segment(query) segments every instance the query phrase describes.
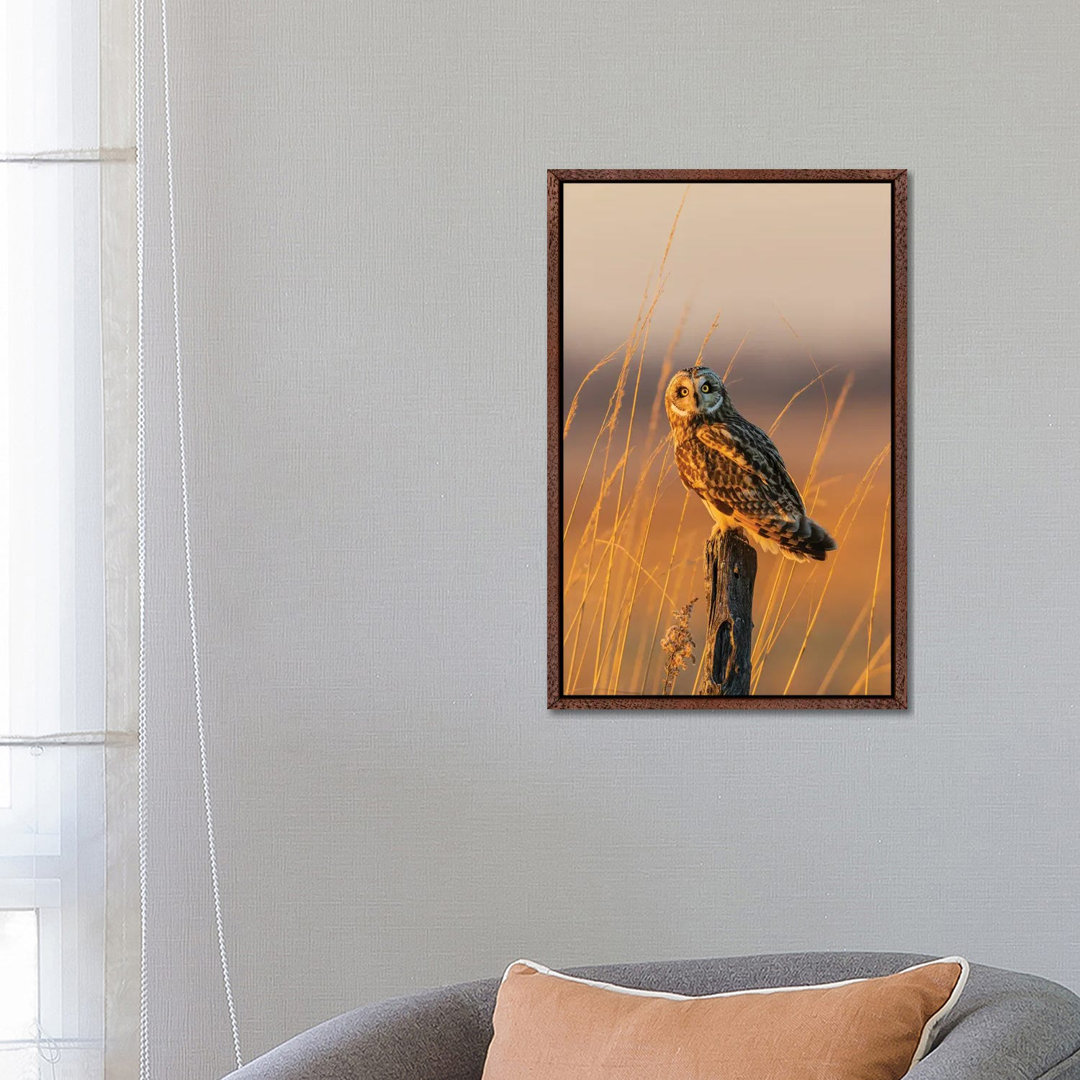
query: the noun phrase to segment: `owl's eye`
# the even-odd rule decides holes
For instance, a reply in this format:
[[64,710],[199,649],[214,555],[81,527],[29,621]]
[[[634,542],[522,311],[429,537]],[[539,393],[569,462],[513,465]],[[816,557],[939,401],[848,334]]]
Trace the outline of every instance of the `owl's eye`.
[[712,392],[712,387],[710,383],[706,382],[700,386],[700,392],[704,394],[708,394]]
[[688,388],[684,386],[680,386],[677,391],[677,396],[682,397],[687,396],[689,392]]

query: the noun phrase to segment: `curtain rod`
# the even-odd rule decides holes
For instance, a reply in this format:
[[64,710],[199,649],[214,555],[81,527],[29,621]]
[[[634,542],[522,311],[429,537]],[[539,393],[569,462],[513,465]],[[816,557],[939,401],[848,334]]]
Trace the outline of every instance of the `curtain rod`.
[[135,161],[135,147],[97,147],[81,149],[63,149],[35,152],[20,152],[0,154],[0,164],[91,164],[105,162]]
[[54,746],[75,745],[134,744],[138,738],[136,732],[114,731],[83,731],[79,732],[65,732],[34,735],[16,734],[0,736],[0,746]]

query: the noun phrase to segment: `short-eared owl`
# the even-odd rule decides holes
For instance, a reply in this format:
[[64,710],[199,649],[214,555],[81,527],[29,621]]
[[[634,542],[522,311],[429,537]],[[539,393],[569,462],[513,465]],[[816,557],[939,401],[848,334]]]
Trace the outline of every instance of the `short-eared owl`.
[[788,473],[779,452],[767,434],[737,412],[718,374],[705,367],[692,367],[676,373],[667,386],[664,401],[674,440],[676,462],[683,485],[700,497],[719,528],[742,527],[765,551],[778,552],[793,560],[824,560],[827,552],[836,548],[836,543],[826,530],[807,516],[801,495]]

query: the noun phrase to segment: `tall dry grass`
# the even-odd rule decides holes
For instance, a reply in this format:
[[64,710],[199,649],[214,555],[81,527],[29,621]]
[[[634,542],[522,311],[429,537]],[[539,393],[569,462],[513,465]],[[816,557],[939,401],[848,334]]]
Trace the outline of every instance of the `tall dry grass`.
[[[621,344],[597,361],[575,387],[564,419],[563,628],[564,692],[571,694],[687,694],[701,685],[700,659],[691,664],[686,642],[703,641],[705,613],[691,603],[703,590],[703,547],[713,525],[697,497],[685,491],[677,475],[661,396],[674,368],[690,311],[685,303],[670,339],[659,348],[649,342],[651,325],[664,296],[667,266],[686,196],[684,192],[656,272],[643,291],[632,330]],[[875,424],[852,413],[854,374],[821,369],[806,346],[807,379],[797,391],[774,403],[771,423],[749,416],[773,436],[801,489],[809,513],[832,531],[839,544],[824,563],[796,563],[778,556],[761,555],[755,593],[752,694],[888,694],[891,690],[890,595],[890,445],[867,445],[867,432],[888,433],[888,417],[879,407]],[[753,384],[753,371],[740,372],[738,361],[747,333],[729,356],[711,356],[709,345],[722,319],[718,313],[700,344],[696,360],[723,372],[725,383]]]

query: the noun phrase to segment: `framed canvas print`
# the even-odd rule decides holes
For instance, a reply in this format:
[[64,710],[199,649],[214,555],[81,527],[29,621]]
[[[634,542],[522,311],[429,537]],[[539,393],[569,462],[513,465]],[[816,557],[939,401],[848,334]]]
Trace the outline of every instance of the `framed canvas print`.
[[551,170],[548,175],[548,494],[549,706],[559,708],[906,708],[906,171],[894,170]]

